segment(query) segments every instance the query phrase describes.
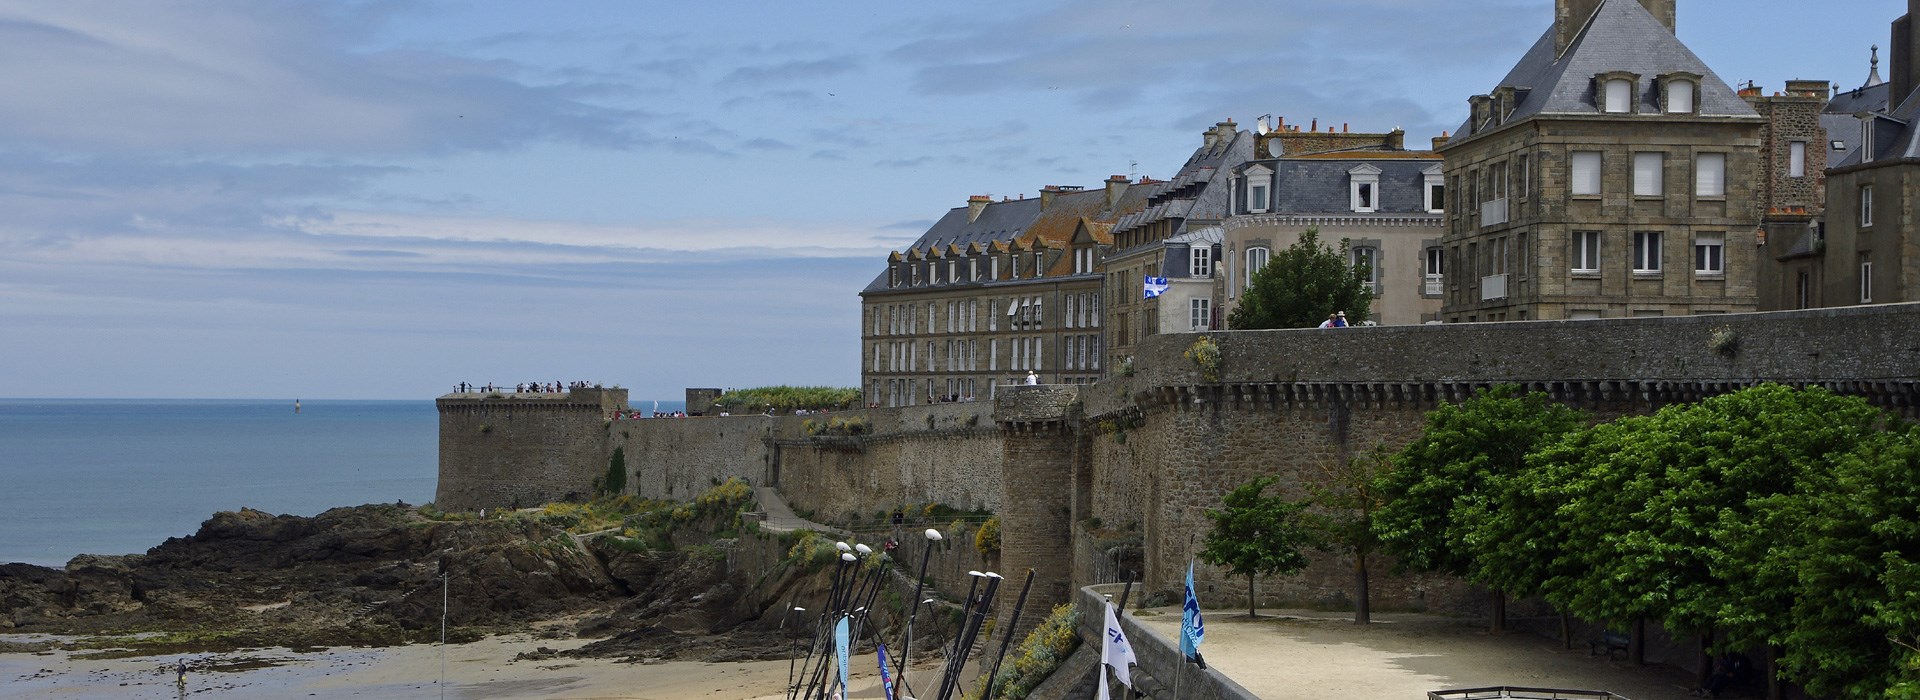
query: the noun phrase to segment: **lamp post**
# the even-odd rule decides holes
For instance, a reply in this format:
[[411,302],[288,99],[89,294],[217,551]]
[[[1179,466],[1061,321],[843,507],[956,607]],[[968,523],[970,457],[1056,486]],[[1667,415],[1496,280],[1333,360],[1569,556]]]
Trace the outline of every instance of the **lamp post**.
[[906,675],[907,657],[910,653],[913,627],[921,601],[921,594],[923,590],[926,572],[930,556],[936,542],[940,542],[944,538],[936,529],[925,529],[924,536],[927,541],[918,574],[915,579],[916,586],[913,598],[915,602],[907,622],[904,638],[899,651],[896,673],[901,679],[902,686],[906,687]]
[[784,633],[784,628],[794,612],[807,612],[805,607],[792,606],[783,617],[781,624],[782,633],[790,637],[791,646],[789,676],[787,684],[789,689],[787,693],[791,694],[794,682],[795,663],[799,655],[798,642],[798,636]]

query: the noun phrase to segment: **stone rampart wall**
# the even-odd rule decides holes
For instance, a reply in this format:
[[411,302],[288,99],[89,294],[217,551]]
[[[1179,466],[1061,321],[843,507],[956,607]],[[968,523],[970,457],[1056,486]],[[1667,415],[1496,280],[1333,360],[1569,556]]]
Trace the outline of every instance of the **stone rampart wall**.
[[999,472],[1004,447],[1000,432],[991,419],[991,403],[959,403],[912,407],[853,411],[833,416],[869,422],[870,430],[866,435],[806,438],[804,431],[785,431],[770,449],[775,470],[768,474],[770,484],[776,485],[794,508],[815,513],[820,519],[843,520],[854,515],[870,518],[875,512],[912,504],[941,503],[963,510],[999,510],[1005,502]]
[[461,511],[536,504],[590,495],[594,478],[604,473],[607,462],[606,423],[615,405],[625,405],[625,391],[580,390],[569,394],[523,395],[454,394],[436,400],[440,416],[440,466],[435,505],[445,510]]

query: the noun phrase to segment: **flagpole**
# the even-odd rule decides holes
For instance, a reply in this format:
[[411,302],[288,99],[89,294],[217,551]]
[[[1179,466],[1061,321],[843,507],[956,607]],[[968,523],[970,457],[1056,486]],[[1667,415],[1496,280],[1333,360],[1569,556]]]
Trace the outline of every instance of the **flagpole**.
[[1022,590],[1012,614],[1010,621],[992,669],[987,676],[988,680],[984,690],[980,696],[981,700],[992,700],[992,691],[997,680],[997,674],[1011,643],[1035,576],[1035,571],[1029,567]]
[[922,562],[915,580],[916,586],[913,598],[913,607],[906,624],[906,628],[897,663],[897,674],[903,687],[907,687],[907,658],[910,653],[913,630],[921,600],[929,559],[935,543],[944,539],[937,530],[929,528],[924,534],[927,541],[924,549]]

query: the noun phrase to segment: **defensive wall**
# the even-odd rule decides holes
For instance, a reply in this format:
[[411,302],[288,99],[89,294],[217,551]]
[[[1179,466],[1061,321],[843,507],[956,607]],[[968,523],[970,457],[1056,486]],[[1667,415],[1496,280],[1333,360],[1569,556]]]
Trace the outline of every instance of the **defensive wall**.
[[[1262,474],[1280,474],[1282,489],[1296,495],[1325,478],[1327,469],[1376,446],[1396,449],[1417,436],[1427,410],[1496,384],[1519,383],[1604,418],[1642,413],[1767,381],[1829,387],[1912,417],[1920,404],[1920,305],[1904,304],[1759,314],[1164,335],[1146,338],[1138,347],[1131,371],[1090,386],[1013,387],[991,404],[954,404],[799,416],[616,420],[600,416],[613,394],[550,401],[443,396],[440,505],[455,511],[587,494],[615,447],[624,448],[632,493],[686,499],[729,475],[776,486],[795,508],[829,521],[927,501],[995,511],[1002,521],[999,570],[1012,579],[1029,567],[1040,573],[1030,611],[1068,601],[1074,586],[1111,582],[1127,571],[1141,575],[1137,597],[1174,594],[1207,529],[1204,513],[1232,488]],[[1433,577],[1390,577],[1376,560],[1373,594],[1375,608],[1479,613],[1487,598],[1456,580]],[[1352,560],[1318,554],[1305,575],[1260,583],[1262,604],[1344,605],[1351,601]],[[1246,584],[1203,565],[1195,576],[1208,601],[1235,605]],[[1204,334],[1217,344],[1220,361],[1208,368],[1184,355]]]

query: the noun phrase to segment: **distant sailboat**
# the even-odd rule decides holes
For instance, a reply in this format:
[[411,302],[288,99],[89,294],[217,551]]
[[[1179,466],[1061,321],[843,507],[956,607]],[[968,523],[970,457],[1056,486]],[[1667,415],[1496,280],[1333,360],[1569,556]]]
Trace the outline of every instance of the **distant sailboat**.
[[294,404],[294,412],[298,415],[301,411],[301,403],[297,398]]

